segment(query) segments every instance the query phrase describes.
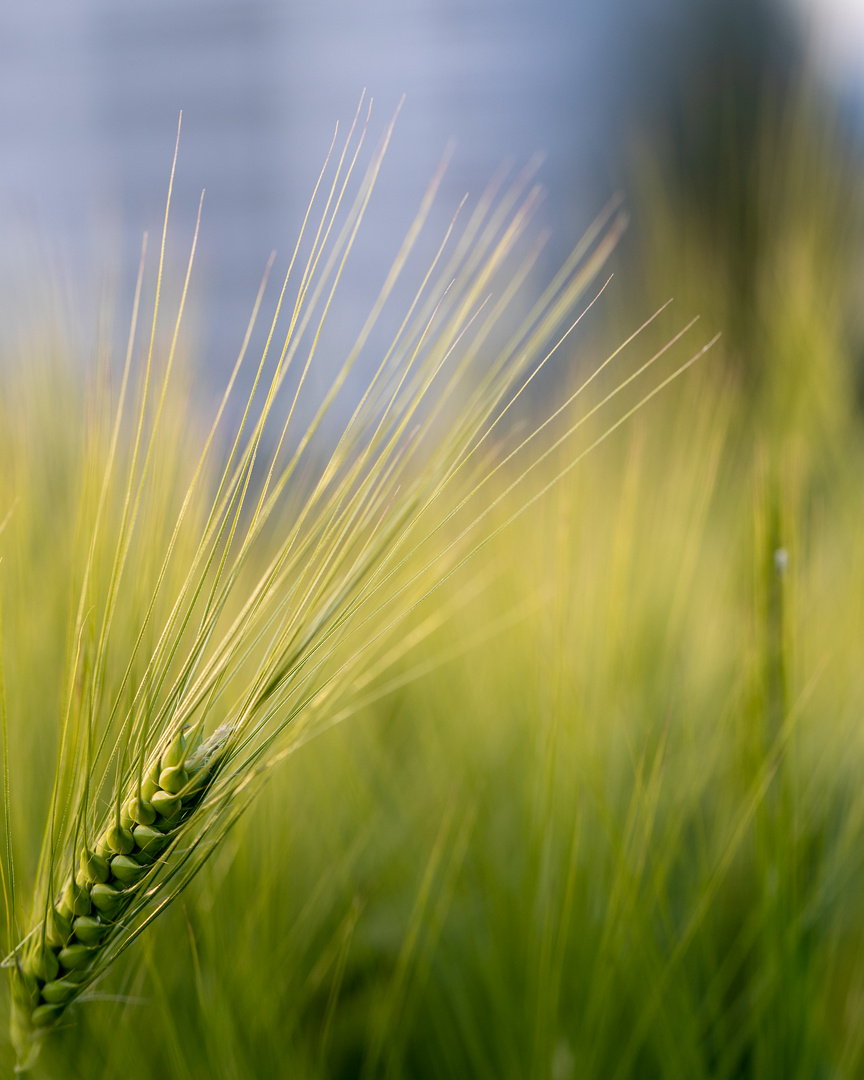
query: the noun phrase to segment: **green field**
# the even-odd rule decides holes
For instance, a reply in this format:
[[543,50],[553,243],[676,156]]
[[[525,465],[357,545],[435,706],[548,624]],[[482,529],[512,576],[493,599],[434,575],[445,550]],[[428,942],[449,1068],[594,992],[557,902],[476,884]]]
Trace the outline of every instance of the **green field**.
[[[585,394],[592,403],[634,371],[696,313],[703,319],[687,339],[565,442],[510,494],[524,461],[505,463],[491,483],[502,496],[482,525],[489,542],[410,616],[366,681],[297,742],[191,884],[49,1035],[32,1077],[200,1079],[430,1077],[681,1080],[704,1078],[856,1078],[864,1073],[864,502],[860,483],[864,458],[847,326],[848,260],[833,167],[789,170],[798,183],[779,186],[786,159],[774,152],[745,321],[721,251],[709,250],[696,224],[649,196],[656,278],[651,290],[629,280],[605,307],[607,328],[572,344],[542,395],[555,406],[600,357],[599,340],[622,341],[678,283],[678,298]],[[53,782],[74,616],[116,391],[67,362],[60,335],[43,326],[3,368],[0,398],[0,522],[0,571],[14,887],[24,930]],[[185,411],[182,382],[168,404],[131,581],[118,614],[106,679],[117,683],[185,483],[199,433]],[[730,322],[735,326],[709,353],[636,412],[514,521],[506,522],[660,381]],[[111,562],[103,552],[94,561],[95,591],[103,597]],[[0,1070],[10,1076],[16,1056],[4,1034]],[[549,409],[536,400],[523,416],[536,424]],[[818,162],[798,141],[783,153]]]

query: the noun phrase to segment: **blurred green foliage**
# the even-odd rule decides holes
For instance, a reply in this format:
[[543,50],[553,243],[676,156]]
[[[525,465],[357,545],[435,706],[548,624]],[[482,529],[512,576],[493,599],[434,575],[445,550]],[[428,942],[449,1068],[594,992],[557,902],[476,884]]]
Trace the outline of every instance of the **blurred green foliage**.
[[[700,312],[711,330],[731,328],[717,349],[485,548],[475,569],[486,587],[386,678],[379,697],[290,757],[257,804],[179,903],[135,947],[44,1052],[33,1077],[151,1078],[352,1077],[605,1078],[854,1078],[864,1073],[864,739],[862,450],[848,325],[860,233],[847,172],[835,168],[837,143],[818,115],[804,107],[764,117],[751,163],[755,254],[742,284],[723,229],[678,198],[646,158],[639,216],[647,239],[643,279],[636,268],[614,323],[618,339],[675,282],[678,310]],[[0,517],[19,499],[0,541],[17,890],[26,899],[48,795],[72,581],[77,502],[87,430],[73,392],[47,363],[56,342],[24,357],[37,377],[3,389],[0,431]],[[670,335],[661,318],[641,348]],[[3,1070],[12,1071],[11,1049],[2,1043]],[[448,585],[455,604],[466,579]]]

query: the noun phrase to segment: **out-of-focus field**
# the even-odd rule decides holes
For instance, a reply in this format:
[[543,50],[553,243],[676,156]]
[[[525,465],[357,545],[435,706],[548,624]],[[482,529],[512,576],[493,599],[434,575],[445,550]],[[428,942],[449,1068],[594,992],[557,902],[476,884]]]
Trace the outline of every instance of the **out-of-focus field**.
[[[141,938],[44,1050],[33,1077],[222,1079],[335,1077],[625,1078],[851,1078],[864,1074],[864,456],[845,319],[850,281],[841,201],[815,151],[785,145],[815,168],[786,170],[782,153],[771,151],[746,323],[604,443],[526,514],[502,531],[442,593],[455,614],[381,680],[380,696],[291,756],[184,897]],[[22,360],[32,375],[7,387],[0,405],[0,518],[19,499],[0,539],[13,831],[19,901],[26,905],[50,790],[70,605],[81,541],[75,532],[87,414],[51,359],[63,345],[44,341]],[[645,211],[657,286],[681,285],[677,308],[719,330],[739,312],[724,262],[687,218],[653,198]],[[612,323],[619,340],[651,309],[633,286]],[[663,323],[636,350],[643,360],[672,324]],[[13,1056],[3,1034],[2,1071],[11,1074]],[[517,503],[505,500],[496,510],[502,522]],[[550,477],[573,449],[546,463]]]

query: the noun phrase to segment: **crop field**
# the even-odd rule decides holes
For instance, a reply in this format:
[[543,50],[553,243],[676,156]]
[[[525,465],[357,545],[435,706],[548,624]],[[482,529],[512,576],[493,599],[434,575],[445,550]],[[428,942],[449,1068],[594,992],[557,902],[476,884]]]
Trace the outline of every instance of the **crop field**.
[[[443,254],[394,353],[337,448],[304,442],[303,367],[313,345],[329,287],[364,205],[366,154],[342,207],[328,205],[326,173],[249,416],[232,406],[203,458],[213,417],[194,410],[195,358],[170,345],[180,294],[163,297],[152,353],[148,353],[158,246],[153,237],[123,403],[124,342],[85,362],[65,355],[62,331],[46,320],[0,366],[0,598],[5,781],[3,1016],[16,1009],[18,1027],[0,1039],[0,1074],[28,1058],[34,1079],[473,1078],[480,1080],[666,1080],[859,1078],[864,1069],[864,447],[849,333],[854,211],[827,147],[800,121],[777,137],[754,184],[760,211],[745,300],[723,254],[683,206],[646,183],[635,212],[644,268],[625,242],[607,262],[622,223],[615,205],[513,356],[497,330],[531,247],[496,248],[510,227],[530,238],[529,183],[486,239],[479,225],[451,274]],[[161,834],[163,855],[122,845],[143,827]],[[284,382],[272,382],[284,339],[301,341]],[[610,266],[620,272],[571,334],[564,334],[604,287]],[[270,320],[280,286],[269,283],[260,319]],[[98,888],[125,896],[97,909]],[[119,875],[137,857],[143,879]]]

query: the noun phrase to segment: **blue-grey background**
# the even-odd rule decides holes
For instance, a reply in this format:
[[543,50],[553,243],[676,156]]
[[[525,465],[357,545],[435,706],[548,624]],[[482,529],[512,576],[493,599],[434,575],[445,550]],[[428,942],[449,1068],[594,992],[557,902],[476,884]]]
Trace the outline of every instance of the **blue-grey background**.
[[[274,246],[286,260],[335,124],[349,122],[363,87],[374,97],[376,138],[404,92],[406,100],[357,259],[341,300],[347,320],[374,295],[370,281],[382,275],[450,137],[457,147],[440,202],[445,217],[464,190],[477,193],[504,157],[523,163],[537,150],[546,156],[542,179],[549,191],[542,219],[554,228],[553,253],[570,245],[621,179],[623,154],[638,125],[662,114],[677,72],[702,65],[703,3],[681,0],[121,0],[32,0],[0,6],[0,289],[7,327],[17,314],[32,319],[50,280],[84,333],[100,298],[126,304],[143,229],[158,237],[179,111],[184,114],[172,233],[177,259],[190,237],[200,188],[207,188],[194,307],[198,337],[213,369],[222,372],[239,341],[267,256]],[[854,112],[864,39],[860,0],[787,0],[765,34],[780,41],[785,20],[846,105]],[[720,7],[746,22],[751,4],[730,0]]]

